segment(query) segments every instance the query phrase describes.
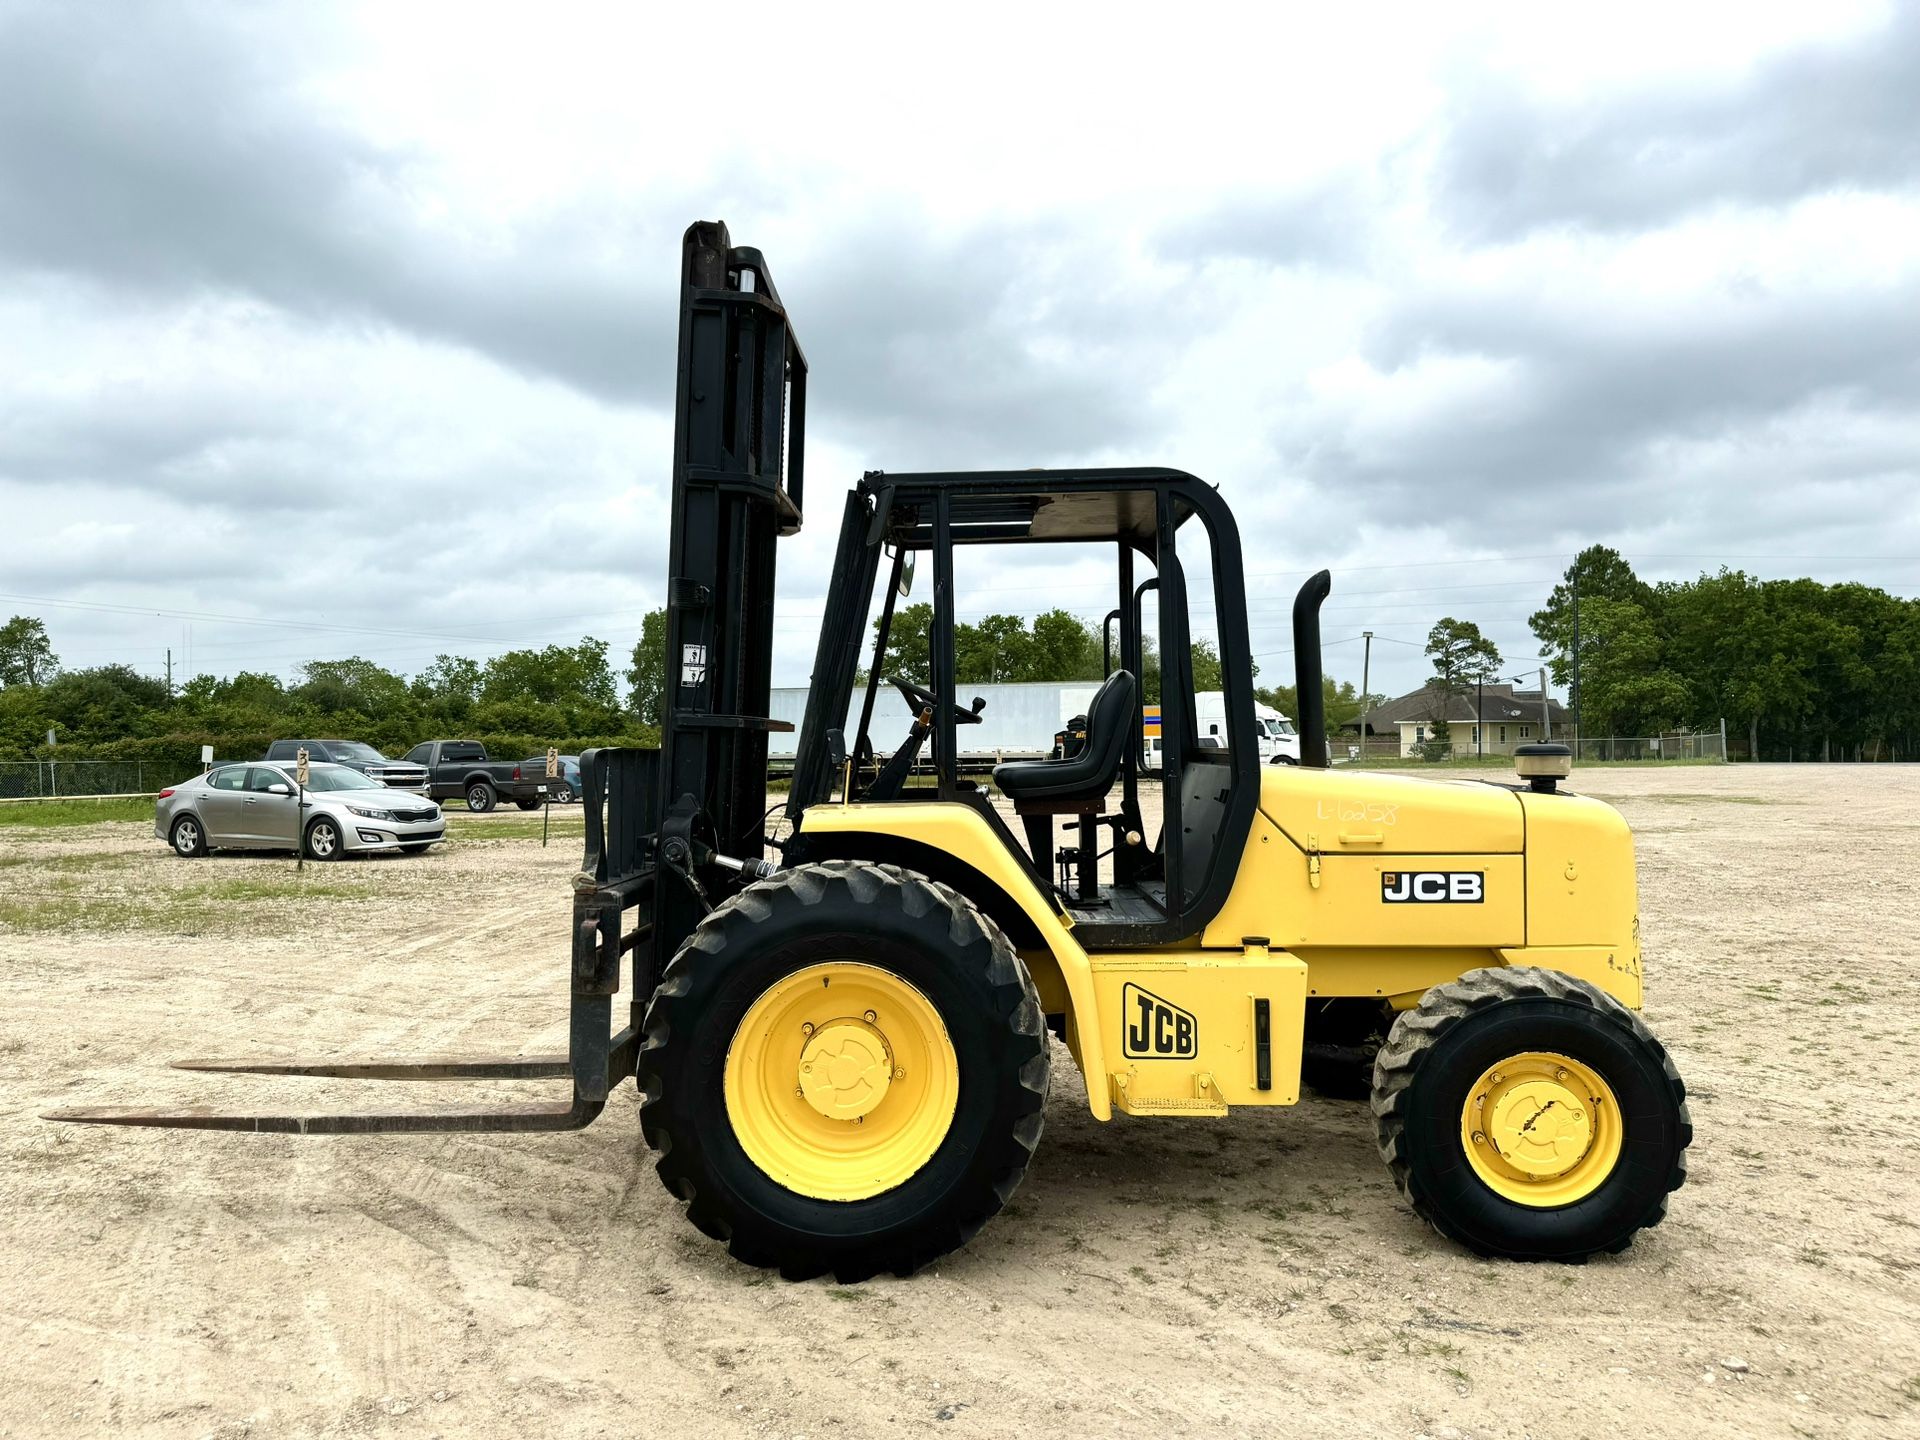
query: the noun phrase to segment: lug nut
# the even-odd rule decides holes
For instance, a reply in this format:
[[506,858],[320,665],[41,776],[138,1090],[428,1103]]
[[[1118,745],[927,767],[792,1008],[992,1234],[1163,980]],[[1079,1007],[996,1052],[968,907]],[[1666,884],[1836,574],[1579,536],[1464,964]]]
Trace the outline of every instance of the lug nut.
[[1486,1141],[1484,1133],[1476,1130],[1473,1135],[1473,1140],[1475,1144],[1484,1145]]
[[803,1036],[809,1037],[814,1033],[815,1027],[811,1022],[803,1022],[801,1027]]
[[1569,1077],[1569,1072],[1564,1068],[1557,1068],[1555,1075],[1556,1081],[1565,1082]]
[[865,1116],[856,1116],[854,1119],[854,1123],[863,1125]]
[[871,1024],[875,1022],[876,1018],[876,1012],[871,1009],[864,1012],[864,1018],[867,1023]]
[[895,1067],[893,1078],[896,1080],[902,1080],[907,1076],[904,1067]]

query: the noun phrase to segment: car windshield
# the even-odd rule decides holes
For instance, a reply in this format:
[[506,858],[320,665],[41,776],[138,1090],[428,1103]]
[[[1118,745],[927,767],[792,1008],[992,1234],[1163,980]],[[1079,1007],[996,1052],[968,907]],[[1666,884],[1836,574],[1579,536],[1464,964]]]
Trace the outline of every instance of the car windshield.
[[335,755],[360,762],[383,762],[387,758],[373,747],[361,742],[330,741],[326,742],[329,751]]
[[356,771],[339,766],[314,764],[309,767],[309,779],[306,789],[317,792],[371,789],[387,789],[382,783],[371,779]]
[[1284,738],[1295,733],[1291,722],[1283,718],[1269,719],[1264,722],[1268,734],[1277,738]]

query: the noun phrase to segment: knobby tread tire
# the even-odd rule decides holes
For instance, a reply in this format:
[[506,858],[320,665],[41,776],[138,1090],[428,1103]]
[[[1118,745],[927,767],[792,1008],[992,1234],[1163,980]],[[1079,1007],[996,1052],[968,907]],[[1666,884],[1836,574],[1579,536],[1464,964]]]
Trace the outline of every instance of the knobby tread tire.
[[[786,869],[729,899],[708,915],[670,961],[647,1009],[636,1067],[644,1139],[657,1153],[656,1172],[699,1230],[726,1243],[733,1257],[798,1281],[827,1273],[848,1284],[884,1271],[904,1275],[964,1245],[1015,1193],[1041,1136],[1050,1074],[1050,1051],[1038,995],[1022,961],[1000,928],[958,891],[903,867],[833,859]],[[985,1122],[962,1134],[961,1111],[940,1150],[916,1176],[878,1197],[852,1202],[817,1201],[797,1196],[757,1170],[739,1149],[720,1094],[727,1046],[746,1004],[784,974],[805,966],[779,957],[823,935],[853,942],[867,935],[872,951],[907,940],[924,949],[940,969],[912,978],[936,1005],[960,1056],[986,1057],[987,1075],[962,1070],[962,1108],[985,1105]],[[974,1027],[970,1047],[955,1029]],[[843,958],[873,964],[865,953]]]
[[[1376,1056],[1371,1104],[1379,1150],[1401,1195],[1437,1232],[1479,1254],[1499,1258],[1582,1263],[1595,1254],[1624,1252],[1638,1231],[1657,1225],[1666,1217],[1668,1196],[1685,1182],[1692,1127],[1684,1083],[1664,1048],[1637,1013],[1589,983],[1556,971],[1532,967],[1478,969],[1428,991],[1417,1007],[1400,1014]],[[1633,1190],[1631,1202],[1596,1235],[1572,1230],[1558,1243],[1532,1238],[1525,1244],[1505,1242],[1483,1224],[1470,1226],[1451,1204],[1422,1181],[1409,1126],[1415,1089],[1423,1070],[1462,1025],[1516,1003],[1541,1008],[1574,1007],[1590,1025],[1630,1043],[1652,1065],[1673,1133],[1660,1167]],[[1454,1111],[1452,1136],[1430,1137],[1432,1144],[1458,1143],[1458,1111]],[[1634,1168],[1625,1151],[1615,1176]],[[1561,1209],[1574,1212],[1585,1201]]]

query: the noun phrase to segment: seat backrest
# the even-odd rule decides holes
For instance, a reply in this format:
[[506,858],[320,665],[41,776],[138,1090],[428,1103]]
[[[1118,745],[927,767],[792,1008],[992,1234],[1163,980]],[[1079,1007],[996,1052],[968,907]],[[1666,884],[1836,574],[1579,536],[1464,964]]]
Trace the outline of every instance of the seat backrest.
[[1130,672],[1119,668],[1108,677],[1088,707],[1085,755],[1095,761],[1102,791],[1110,787],[1119,769],[1135,713],[1135,678]]

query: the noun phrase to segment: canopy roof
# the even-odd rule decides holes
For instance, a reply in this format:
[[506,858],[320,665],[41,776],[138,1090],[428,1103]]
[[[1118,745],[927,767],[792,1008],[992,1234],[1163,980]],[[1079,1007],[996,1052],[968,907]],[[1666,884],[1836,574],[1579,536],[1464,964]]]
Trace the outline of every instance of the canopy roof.
[[893,512],[887,538],[914,549],[932,546],[932,500],[943,492],[949,497],[953,543],[1130,540],[1149,546],[1155,535],[1156,494],[1171,493],[1176,524],[1183,523],[1213,495],[1213,489],[1184,471],[1149,467],[1120,469],[993,471],[913,474],[869,474],[861,487],[877,497],[891,492]]

